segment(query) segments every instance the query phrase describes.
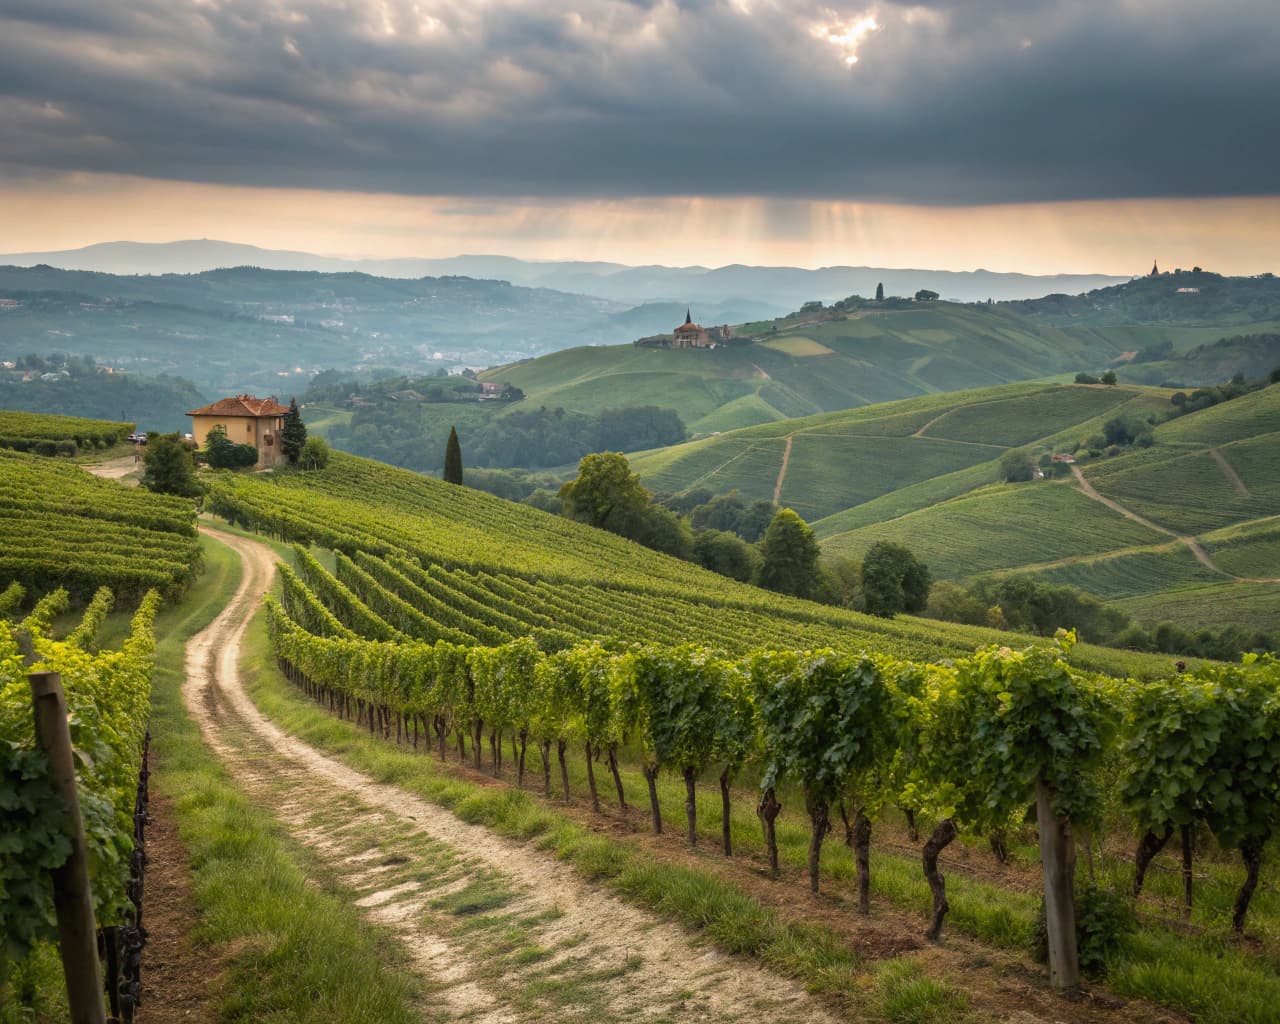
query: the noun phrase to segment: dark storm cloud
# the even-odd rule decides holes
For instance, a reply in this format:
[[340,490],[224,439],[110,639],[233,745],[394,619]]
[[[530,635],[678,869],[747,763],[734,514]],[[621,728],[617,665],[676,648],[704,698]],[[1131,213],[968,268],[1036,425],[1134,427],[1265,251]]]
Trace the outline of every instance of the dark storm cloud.
[[1279,191],[1280,18],[1273,1],[1210,5],[1182,0],[970,0],[924,0],[916,4],[746,0],[664,2],[487,0],[264,0],[0,0],[0,151],[7,162],[28,168],[114,172],[220,183],[464,195],[751,195],[957,203],[1151,196],[1275,194]]

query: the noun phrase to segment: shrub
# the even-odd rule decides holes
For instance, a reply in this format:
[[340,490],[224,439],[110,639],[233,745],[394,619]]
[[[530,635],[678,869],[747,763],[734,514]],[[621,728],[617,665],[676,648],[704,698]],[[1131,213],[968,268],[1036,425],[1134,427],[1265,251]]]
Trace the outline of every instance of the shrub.
[[[1117,950],[1124,936],[1136,930],[1136,917],[1129,898],[1121,893],[1089,881],[1076,887],[1075,896],[1076,926],[1080,968],[1088,976],[1098,978],[1105,976],[1108,958]],[[1041,903],[1032,936],[1032,953],[1042,963],[1048,961],[1047,936],[1044,903]]]

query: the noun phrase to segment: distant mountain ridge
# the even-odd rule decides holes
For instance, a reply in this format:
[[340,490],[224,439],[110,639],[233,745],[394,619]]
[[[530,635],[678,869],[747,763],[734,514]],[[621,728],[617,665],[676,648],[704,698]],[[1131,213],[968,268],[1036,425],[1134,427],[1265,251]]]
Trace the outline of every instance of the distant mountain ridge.
[[507,281],[513,284],[579,293],[630,304],[667,300],[686,303],[719,303],[750,298],[772,306],[775,316],[811,300],[832,301],[853,294],[872,295],[882,282],[888,294],[911,295],[923,287],[958,301],[1025,300],[1057,293],[1076,294],[1124,282],[1128,278],[1109,275],[1032,275],[1013,273],[843,266],[814,269],[780,266],[635,266],[601,261],[533,261],[498,255],[462,255],[444,258],[350,259],[204,239],[160,243],[106,242],[71,250],[0,255],[0,265],[31,266],[42,264],[70,270],[89,270],[115,274],[189,274],[235,266],[333,273],[355,271],[383,277],[464,276]]

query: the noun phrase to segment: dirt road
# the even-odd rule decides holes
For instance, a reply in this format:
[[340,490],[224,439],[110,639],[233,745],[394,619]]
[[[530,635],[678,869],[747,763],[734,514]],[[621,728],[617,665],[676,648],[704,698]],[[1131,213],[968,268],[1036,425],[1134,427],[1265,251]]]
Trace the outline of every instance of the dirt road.
[[123,457],[106,461],[101,463],[87,464],[84,468],[93,475],[108,479],[121,480],[136,470],[141,471],[142,463],[133,454]]
[[274,576],[275,554],[263,544],[214,530],[204,531],[239,553],[246,567],[241,585],[224,611],[188,645],[184,699],[205,738],[251,796],[280,820],[292,837],[309,847],[369,918],[397,936],[430,995],[424,1019],[466,1019],[487,1024],[544,1020],[827,1021],[833,1019],[795,983],[695,942],[686,932],[583,882],[572,869],[544,853],[505,840],[399,788],[379,783],[289,736],[262,715],[245,692],[239,670],[241,647],[248,623]]
[[786,474],[792,449],[794,435],[788,434],[785,440],[786,441],[781,464],[774,490],[772,500],[774,505],[779,505]]

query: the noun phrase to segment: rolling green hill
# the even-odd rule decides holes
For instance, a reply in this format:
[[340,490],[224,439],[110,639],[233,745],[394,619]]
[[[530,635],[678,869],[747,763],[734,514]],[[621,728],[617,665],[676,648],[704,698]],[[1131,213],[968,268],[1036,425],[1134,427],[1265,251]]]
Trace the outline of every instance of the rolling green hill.
[[[1280,585],[1250,581],[1280,579],[1280,461],[1274,454],[1280,435],[1280,387],[1273,386],[1158,425],[1151,446],[1093,459],[1080,450],[1080,468],[1092,487],[1136,518],[1087,495],[1072,475],[1021,484],[1001,483],[1000,459],[1015,447],[1032,452],[1075,451],[1114,418],[1143,419],[1171,412],[1170,391],[1150,388],[1067,385],[1031,382],[906,400],[758,426],[634,456],[632,464],[652,491],[675,493],[703,487],[721,493],[736,489],[747,499],[774,498],[809,519],[828,554],[858,559],[878,539],[904,543],[925,560],[936,578],[962,580],[988,573],[1032,573],[1051,583],[1072,585],[1147,617],[1168,618],[1193,627],[1280,618]],[[1181,537],[1195,537],[1206,563]]]
[[1037,325],[1006,309],[939,302],[892,310],[864,310],[817,321],[800,317],[745,327],[757,340],[735,342],[712,349],[684,350],[618,346],[564,350],[532,361],[487,371],[481,379],[504,380],[522,389],[530,402],[589,412],[622,405],[649,404],[676,409],[695,435],[931,393],[994,385],[1106,364],[1124,350],[1098,333],[1078,339],[1056,328]]
[[[453,636],[452,630],[473,628],[475,616],[503,612],[493,629],[524,630],[508,619],[538,626],[548,641],[576,634],[605,640],[715,643],[732,652],[763,646],[861,648],[927,658],[955,655],[987,642],[1024,643],[1025,635],[908,617],[887,620],[780,595],[734,581],[596,529],[476,491],[336,452],[326,470],[242,475],[222,473],[213,478],[205,509],[254,529],[269,530],[276,536],[343,552],[335,561],[338,576],[351,590],[375,596],[379,585],[401,591],[401,600],[381,598],[375,613],[395,628],[429,638]],[[1167,659],[1080,644],[1072,650],[1072,660],[1109,671],[1144,675],[1167,670]],[[451,615],[432,626],[428,616]]]
[[[895,301],[881,305],[858,300],[735,328],[735,339],[708,351],[616,346],[571,349],[485,372],[482,379],[508,382],[522,389],[533,403],[588,413],[622,405],[647,404],[676,409],[695,437],[767,422],[927,394],[1118,367],[1125,380],[1154,383],[1170,380],[1189,387],[1219,383],[1243,369],[1256,377],[1275,347],[1267,338],[1280,328],[1280,283],[1268,278],[1229,278],[1200,274],[1201,293],[1179,294],[1185,274],[1142,280],[1077,297],[1058,296],[1001,305]],[[1216,344],[1227,335],[1249,335],[1222,347]]]
[[[925,480],[814,524],[827,552],[857,558],[876,540],[903,542],[922,556],[937,577],[958,580],[988,572],[1032,573],[1051,583],[1073,585],[1117,604],[1141,621],[1173,620],[1187,627],[1238,625],[1262,629],[1280,622],[1280,464],[1275,454],[1280,432],[1280,387],[1273,386],[1157,426],[1151,447],[1130,449],[1114,457],[1083,461],[1078,470],[1103,501],[1091,499],[1073,478],[1011,485],[990,483],[993,465],[978,464],[967,471]],[[973,421],[972,408],[963,406],[936,423]],[[1053,429],[1053,405],[1047,392],[1040,400],[1045,428]],[[989,439],[1018,437],[1016,427],[993,424]]]
[[[811,521],[835,519],[818,525],[820,534],[838,532],[921,508],[997,479],[999,458],[1010,448],[1065,434],[1073,441],[1100,431],[1102,422],[1117,415],[1169,403],[1166,394],[1154,390],[1047,384],[1042,381],[928,396],[757,426],[640,455],[631,461],[651,490],[674,493],[701,486],[723,493],[737,488],[746,498],[775,498]],[[860,506],[896,494],[900,503],[891,511],[878,509],[868,520],[842,521],[839,516],[857,516]],[[925,489],[908,496],[907,490],[918,484]]]

